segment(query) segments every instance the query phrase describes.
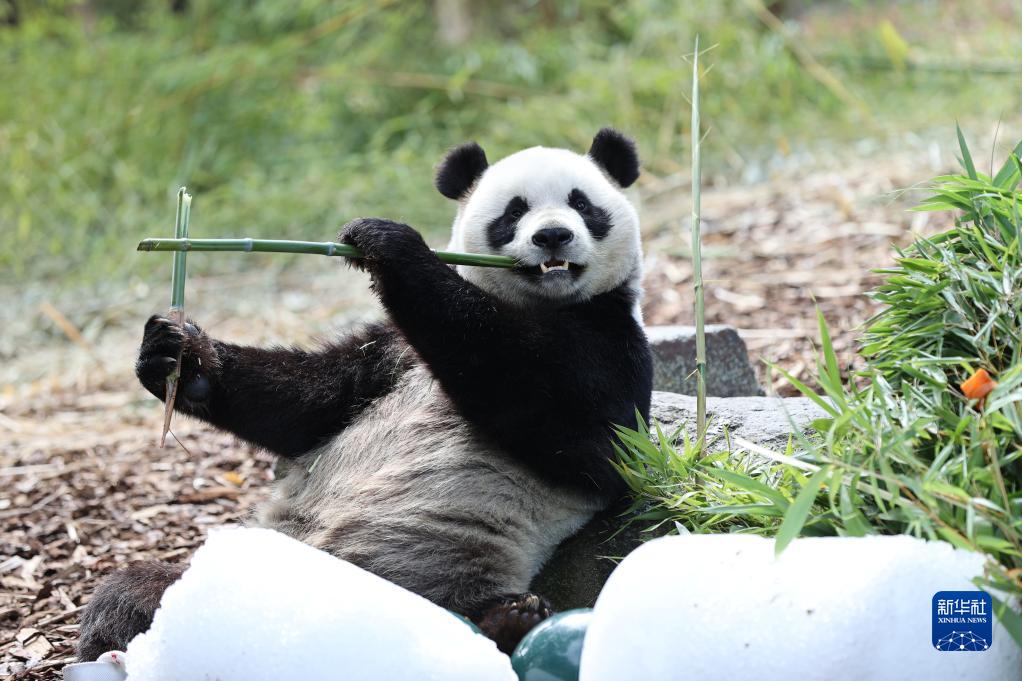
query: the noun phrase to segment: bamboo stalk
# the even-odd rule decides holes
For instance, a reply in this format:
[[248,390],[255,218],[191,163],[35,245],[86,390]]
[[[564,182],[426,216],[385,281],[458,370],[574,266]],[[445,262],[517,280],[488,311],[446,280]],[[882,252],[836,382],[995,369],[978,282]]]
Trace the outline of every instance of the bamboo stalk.
[[[171,314],[182,316],[184,304],[184,289],[186,274],[186,251],[182,250],[174,254],[172,274],[172,299],[170,309]],[[187,239],[189,226],[191,197],[187,192],[185,187],[180,187],[178,194],[178,200],[175,224],[175,238],[180,239]],[[184,321],[180,318],[179,323]]]
[[[179,325],[184,325],[184,290],[186,275],[186,251],[175,252],[172,271],[172,298],[169,315]],[[180,377],[180,369],[183,357],[183,344],[174,369],[166,378],[165,407],[164,421],[159,446],[165,446],[166,436],[169,431]],[[187,240],[190,217],[191,196],[187,192],[185,187],[181,187],[178,192],[177,208],[175,222],[175,236],[179,239]]]
[[[219,252],[265,252],[311,254],[330,256],[361,257],[361,253],[352,246],[331,242],[319,242],[244,238],[228,239],[149,238],[141,241],[137,246],[138,251],[166,252],[171,251],[181,254],[188,251]],[[509,268],[514,267],[517,263],[516,259],[506,256],[483,254],[471,254],[441,251],[433,251],[441,261],[449,264]]]
[[705,444],[706,410],[706,357],[704,291],[701,264],[701,229],[700,225],[701,207],[701,131],[699,93],[699,36],[696,35],[693,61],[693,76],[691,106],[691,125],[692,153],[691,162],[692,186],[692,219],[691,228],[695,308],[696,342],[697,418],[697,446],[701,454]]

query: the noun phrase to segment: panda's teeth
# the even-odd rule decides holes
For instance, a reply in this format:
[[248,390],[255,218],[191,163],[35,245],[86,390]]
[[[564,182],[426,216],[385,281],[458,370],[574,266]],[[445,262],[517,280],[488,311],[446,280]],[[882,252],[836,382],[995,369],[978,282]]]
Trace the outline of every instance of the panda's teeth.
[[570,263],[566,261],[549,261],[550,264],[546,263],[540,263],[540,269],[542,274],[546,274],[547,272],[561,270],[568,270]]

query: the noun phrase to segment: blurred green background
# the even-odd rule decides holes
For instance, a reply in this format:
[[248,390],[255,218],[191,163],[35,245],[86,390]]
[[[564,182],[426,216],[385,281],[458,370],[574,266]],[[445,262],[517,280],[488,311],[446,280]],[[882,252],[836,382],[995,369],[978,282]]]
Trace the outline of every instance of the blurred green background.
[[[408,221],[442,244],[454,208],[431,188],[432,168],[446,148],[468,139],[478,139],[492,159],[535,143],[584,149],[597,127],[610,123],[638,138],[647,171],[644,183],[687,172],[689,54],[697,32],[711,49],[704,58],[703,119],[709,132],[703,154],[710,184],[761,180],[773,160],[810,148],[846,156],[868,139],[874,151],[890,139],[939,125],[943,139],[955,119],[989,123],[1021,112],[1022,1],[807,2],[616,0],[436,0],[432,2],[276,0],[0,0],[0,283],[30,280],[64,288],[167,274],[169,259],[132,253],[138,238],[171,233],[175,188],[186,184],[196,196],[192,235],[332,239],[343,222],[356,216],[377,215]],[[226,272],[252,263],[242,256],[191,258],[192,272]]]

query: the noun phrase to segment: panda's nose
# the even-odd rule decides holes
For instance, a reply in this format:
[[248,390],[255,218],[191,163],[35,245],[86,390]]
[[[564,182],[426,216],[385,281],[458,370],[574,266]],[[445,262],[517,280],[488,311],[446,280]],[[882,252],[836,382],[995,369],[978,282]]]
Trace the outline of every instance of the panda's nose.
[[574,237],[573,232],[569,229],[562,227],[552,227],[539,230],[532,236],[532,242],[536,245],[541,247],[553,249],[566,244],[572,241]]

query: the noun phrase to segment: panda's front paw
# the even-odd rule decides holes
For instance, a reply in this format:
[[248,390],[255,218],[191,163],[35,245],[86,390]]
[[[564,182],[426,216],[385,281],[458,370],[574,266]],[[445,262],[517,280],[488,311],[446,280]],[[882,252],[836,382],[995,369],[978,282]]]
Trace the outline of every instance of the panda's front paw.
[[200,328],[190,321],[182,325],[155,314],[146,323],[136,366],[136,374],[143,386],[157,397],[164,399],[167,377],[177,370],[179,357],[181,362],[179,396],[196,405],[205,402],[209,397],[211,387],[210,376],[220,363],[212,340]]
[[361,218],[349,222],[343,227],[339,238],[340,242],[357,248],[362,252],[363,258],[349,258],[348,260],[353,266],[373,272],[378,271],[381,266],[400,268],[412,264],[424,254],[432,253],[419,233],[408,225],[377,218]]

